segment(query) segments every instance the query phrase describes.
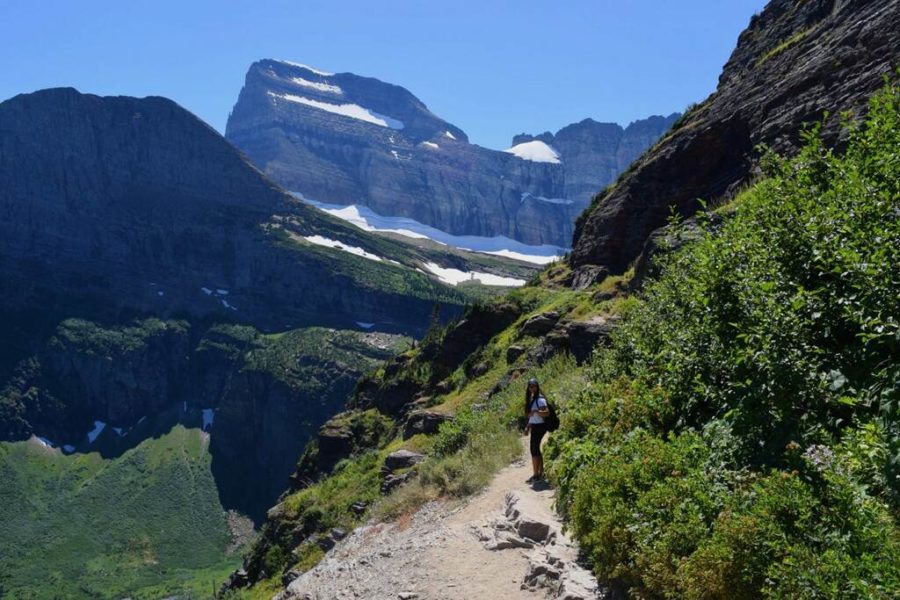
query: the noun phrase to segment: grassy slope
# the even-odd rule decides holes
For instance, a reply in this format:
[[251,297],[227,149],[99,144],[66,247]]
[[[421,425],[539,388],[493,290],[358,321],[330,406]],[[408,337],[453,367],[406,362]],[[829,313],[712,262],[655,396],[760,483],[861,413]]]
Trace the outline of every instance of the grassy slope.
[[209,594],[212,582],[217,582],[239,563],[239,553],[226,554],[231,537],[210,470],[208,442],[199,430],[175,426],[168,434],[147,440],[112,461],[104,461],[97,453],[66,456],[32,441],[0,444],[0,532],[0,570],[9,578],[1,583],[8,598],[156,598],[173,594]]
[[[199,408],[181,414],[180,402],[171,410],[145,418],[121,439],[107,428],[91,449],[105,448],[115,459],[105,460],[96,452],[68,456],[34,442],[0,443],[0,588],[13,598],[73,597],[111,597],[155,598],[177,593],[209,596],[211,589],[240,563],[240,551],[225,552],[231,541],[215,480],[211,474],[208,441],[197,429],[186,429],[176,421],[199,427]],[[388,334],[309,328],[265,335],[248,326],[217,324],[201,339],[196,354],[216,350],[234,358],[236,367],[268,375],[320,403],[326,402],[337,373],[352,369],[362,372],[409,345],[408,338]],[[113,362],[142,347],[148,335],[167,326],[187,328],[187,323],[148,320],[122,328],[106,328],[86,321],[70,320],[61,324],[52,343],[67,343],[83,353],[100,355]],[[118,456],[119,452],[143,438],[142,442]],[[317,404],[311,410],[326,410]]]

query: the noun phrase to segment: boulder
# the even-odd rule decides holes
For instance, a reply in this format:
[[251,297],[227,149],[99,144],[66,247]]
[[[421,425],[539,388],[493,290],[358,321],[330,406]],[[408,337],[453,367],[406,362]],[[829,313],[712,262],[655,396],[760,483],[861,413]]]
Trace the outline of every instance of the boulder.
[[576,290],[582,290],[601,282],[611,273],[604,267],[593,265],[583,265],[574,269],[568,280],[571,289]]
[[291,569],[285,573],[282,577],[282,586],[287,587],[303,573],[299,571]]
[[385,459],[384,466],[391,471],[411,467],[425,459],[423,455],[406,449],[402,449],[389,454]]
[[323,536],[316,539],[315,542],[324,552],[330,551],[336,544],[335,540],[327,536]]
[[474,364],[468,372],[467,375],[474,378],[482,376],[490,370],[490,366],[485,362],[479,362]]
[[445,422],[450,421],[454,418],[450,415],[433,411],[423,410],[416,410],[409,414],[405,423],[403,433],[403,439],[405,440],[417,434],[422,434],[431,435],[437,433],[438,429]]
[[400,475],[389,474],[385,476],[380,489],[381,495],[386,495],[396,488],[402,485],[411,479],[416,475],[415,471],[410,471]]
[[538,365],[543,364],[557,354],[564,352],[572,354],[578,364],[582,364],[590,358],[595,347],[608,339],[609,335],[619,322],[619,316],[598,316],[585,321],[562,321],[542,339],[540,344],[533,349],[529,355],[530,359]]
[[518,345],[512,345],[508,347],[506,354],[506,360],[508,364],[514,363],[521,355],[525,353],[526,349],[522,346]]
[[523,516],[519,516],[515,523],[516,531],[521,537],[530,539],[536,542],[545,543],[551,535],[551,528],[549,524],[530,518]]
[[560,318],[560,314],[555,311],[550,311],[532,317],[526,320],[520,328],[519,333],[520,336],[539,336],[548,333],[556,324]]

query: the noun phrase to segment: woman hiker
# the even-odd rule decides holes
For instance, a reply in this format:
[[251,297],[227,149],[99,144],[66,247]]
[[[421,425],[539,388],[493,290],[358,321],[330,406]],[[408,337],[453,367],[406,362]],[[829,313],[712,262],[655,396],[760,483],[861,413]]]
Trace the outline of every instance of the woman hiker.
[[533,474],[525,483],[531,483],[541,480],[543,476],[543,459],[540,447],[541,441],[547,430],[545,419],[550,413],[548,404],[541,392],[537,379],[531,378],[528,382],[525,395],[525,412],[527,419],[525,430],[526,435],[530,434],[530,453],[532,458]]

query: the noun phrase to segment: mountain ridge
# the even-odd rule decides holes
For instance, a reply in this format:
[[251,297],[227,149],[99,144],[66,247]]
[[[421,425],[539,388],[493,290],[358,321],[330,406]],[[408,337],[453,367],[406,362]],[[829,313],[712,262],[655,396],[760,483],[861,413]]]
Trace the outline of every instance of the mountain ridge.
[[[6,242],[0,252],[4,306],[57,305],[70,316],[77,315],[76,304],[87,318],[112,317],[123,312],[171,315],[183,311],[202,318],[230,316],[265,329],[328,323],[347,327],[362,319],[388,329],[424,330],[433,300],[462,305],[463,298],[407,266],[353,257],[339,251],[318,248],[300,238],[318,233],[364,248],[389,247],[397,243],[374,237],[314,209],[284,193],[209,126],[171,101],[157,97],[143,98],[86,96],[69,87],[21,95],[0,104],[0,208],[6,216],[0,227]],[[366,262],[367,277],[356,274],[360,262]],[[329,286],[305,284],[330,280]],[[278,294],[267,293],[275,285],[281,288]]]
[[[597,176],[588,167],[598,161],[591,139],[570,172],[565,162],[551,157],[493,150],[469,143],[464,131],[429,112],[424,103],[402,87],[351,74],[331,74],[265,58],[251,65],[226,129],[226,137],[245,152],[260,168],[285,188],[322,203],[364,205],[383,215],[411,218],[454,235],[503,236],[532,245],[548,244],[568,248],[575,219],[593,194],[613,180],[619,169],[615,157]],[[629,150],[629,157],[654,141],[637,139],[638,150]],[[663,119],[654,136],[660,136],[669,123]]]

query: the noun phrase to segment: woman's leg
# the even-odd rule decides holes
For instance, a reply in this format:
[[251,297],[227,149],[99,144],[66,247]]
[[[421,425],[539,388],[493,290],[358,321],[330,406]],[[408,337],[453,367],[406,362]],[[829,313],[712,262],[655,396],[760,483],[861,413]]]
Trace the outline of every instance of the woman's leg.
[[541,441],[546,432],[546,425],[540,424],[536,424],[531,426],[530,450],[533,466],[533,473],[535,478],[543,476],[543,460],[540,447]]

